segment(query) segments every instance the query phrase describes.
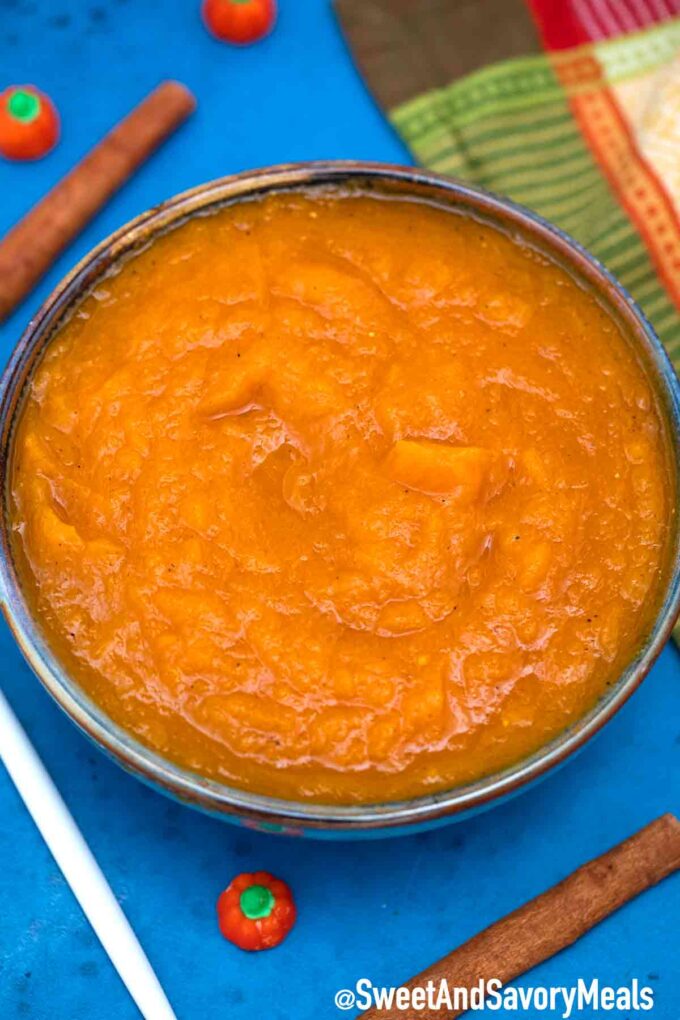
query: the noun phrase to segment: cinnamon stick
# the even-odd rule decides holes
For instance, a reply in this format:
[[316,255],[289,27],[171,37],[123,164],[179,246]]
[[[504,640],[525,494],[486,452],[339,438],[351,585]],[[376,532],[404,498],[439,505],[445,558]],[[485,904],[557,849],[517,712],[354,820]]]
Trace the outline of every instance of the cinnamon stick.
[[[444,979],[450,986],[471,989],[483,981],[498,979],[505,984],[568,946],[624,904],[680,868],[680,822],[670,814],[665,814],[608,852],[582,866],[558,884],[491,926],[407,982],[406,988],[426,987],[429,980],[438,985]],[[403,1010],[372,1008],[360,1015],[367,1020],[398,1020],[404,1016]],[[428,1009],[417,1012],[421,1020],[459,1017],[463,1011]]]
[[54,187],[0,242],[0,322],[4,320],[33,287],[61,252],[132,173],[195,108],[194,96],[183,85],[169,81],[161,84],[91,150],[87,156]]

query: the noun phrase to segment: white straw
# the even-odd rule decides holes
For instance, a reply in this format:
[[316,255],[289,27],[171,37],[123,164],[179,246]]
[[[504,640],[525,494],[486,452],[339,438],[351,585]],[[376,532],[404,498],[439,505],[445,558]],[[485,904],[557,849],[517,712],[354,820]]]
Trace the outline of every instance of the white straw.
[[142,948],[104,876],[54,784],[0,690],[0,757],[33,819],[99,939],[145,1020],[176,1020],[175,1015]]

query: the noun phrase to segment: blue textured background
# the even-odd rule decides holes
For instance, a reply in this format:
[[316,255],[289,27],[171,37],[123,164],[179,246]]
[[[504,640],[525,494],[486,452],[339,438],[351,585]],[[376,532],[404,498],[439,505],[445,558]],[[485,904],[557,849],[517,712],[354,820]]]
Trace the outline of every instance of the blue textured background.
[[[255,835],[200,816],[151,793],[107,761],[74,730],[29,673],[3,624],[0,634],[1,682],[87,837],[158,971],[180,1019],[324,1020],[341,1016],[332,1003],[333,991],[367,975],[377,983],[397,983],[665,810],[680,811],[680,659],[669,647],[641,690],[604,732],[576,761],[532,791],[484,816],[422,836],[367,844],[322,844]],[[69,267],[95,243],[139,211],[193,184],[244,168],[297,159],[347,157],[407,162],[409,157],[361,86],[325,0],[283,0],[279,26],[272,38],[249,50],[233,50],[210,40],[198,21],[197,0],[43,0],[0,0],[0,85],[31,81],[51,93],[63,114],[63,139],[57,150],[38,165],[0,165],[0,233],[31,205],[75,160],[162,77],[177,77],[194,89],[200,104],[196,115],[103,211],[0,333],[3,361],[34,309]],[[137,1015],[4,773],[0,769],[0,1017],[42,1020],[127,1020]],[[678,944],[680,877],[674,877],[636,901],[522,982],[570,984],[580,976],[619,986],[636,977],[656,990],[655,1020],[677,1020],[680,1015]],[[236,871],[269,868],[291,882],[299,904],[299,923],[284,947],[249,957],[221,940],[214,919],[215,897]]]

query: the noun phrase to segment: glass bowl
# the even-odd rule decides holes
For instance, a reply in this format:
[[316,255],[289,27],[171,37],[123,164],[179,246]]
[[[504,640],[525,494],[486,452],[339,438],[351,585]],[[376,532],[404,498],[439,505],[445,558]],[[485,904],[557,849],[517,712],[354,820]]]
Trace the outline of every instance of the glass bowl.
[[2,473],[4,509],[0,531],[0,604],[27,662],[56,701],[81,730],[128,771],[160,791],[201,810],[254,829],[327,838],[395,835],[429,827],[488,807],[516,793],[565,761],[609,720],[643,680],[669,636],[680,607],[680,537],[675,514],[669,533],[666,556],[659,580],[657,611],[626,666],[590,711],[527,759],[469,784],[404,801],[353,806],[324,805],[278,799],[255,794],[198,775],[160,756],[112,721],[71,678],[54,656],[24,595],[10,545],[7,516],[8,480],[13,428],[27,380],[60,324],[97,283],[123,260],[149,244],[158,235],[188,219],[227,205],[280,190],[348,189],[434,203],[457,210],[495,226],[548,256],[597,297],[633,346],[655,392],[665,426],[676,494],[680,475],[680,386],[664,349],[637,305],[615,279],[577,243],[528,209],[450,178],[411,168],[356,162],[327,162],[281,166],[237,175],[201,185],[139,216],[99,245],[63,280],[30,323],[13,352],[0,385],[0,469]]

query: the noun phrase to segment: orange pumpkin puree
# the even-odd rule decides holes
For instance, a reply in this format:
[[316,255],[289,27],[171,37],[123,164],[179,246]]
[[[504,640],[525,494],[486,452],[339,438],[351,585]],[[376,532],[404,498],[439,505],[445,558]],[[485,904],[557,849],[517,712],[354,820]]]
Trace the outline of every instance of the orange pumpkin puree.
[[516,762],[589,710],[626,662],[653,612],[672,500],[664,431],[648,380],[615,323],[584,289],[544,257],[486,225],[430,205],[356,195],[281,195],[230,207],[175,228],[99,285],[52,342],[32,381],[15,439],[11,516],[30,598],[60,659],[106,712],[145,743],[192,770],[262,793],[335,803],[386,801],[459,784]]

